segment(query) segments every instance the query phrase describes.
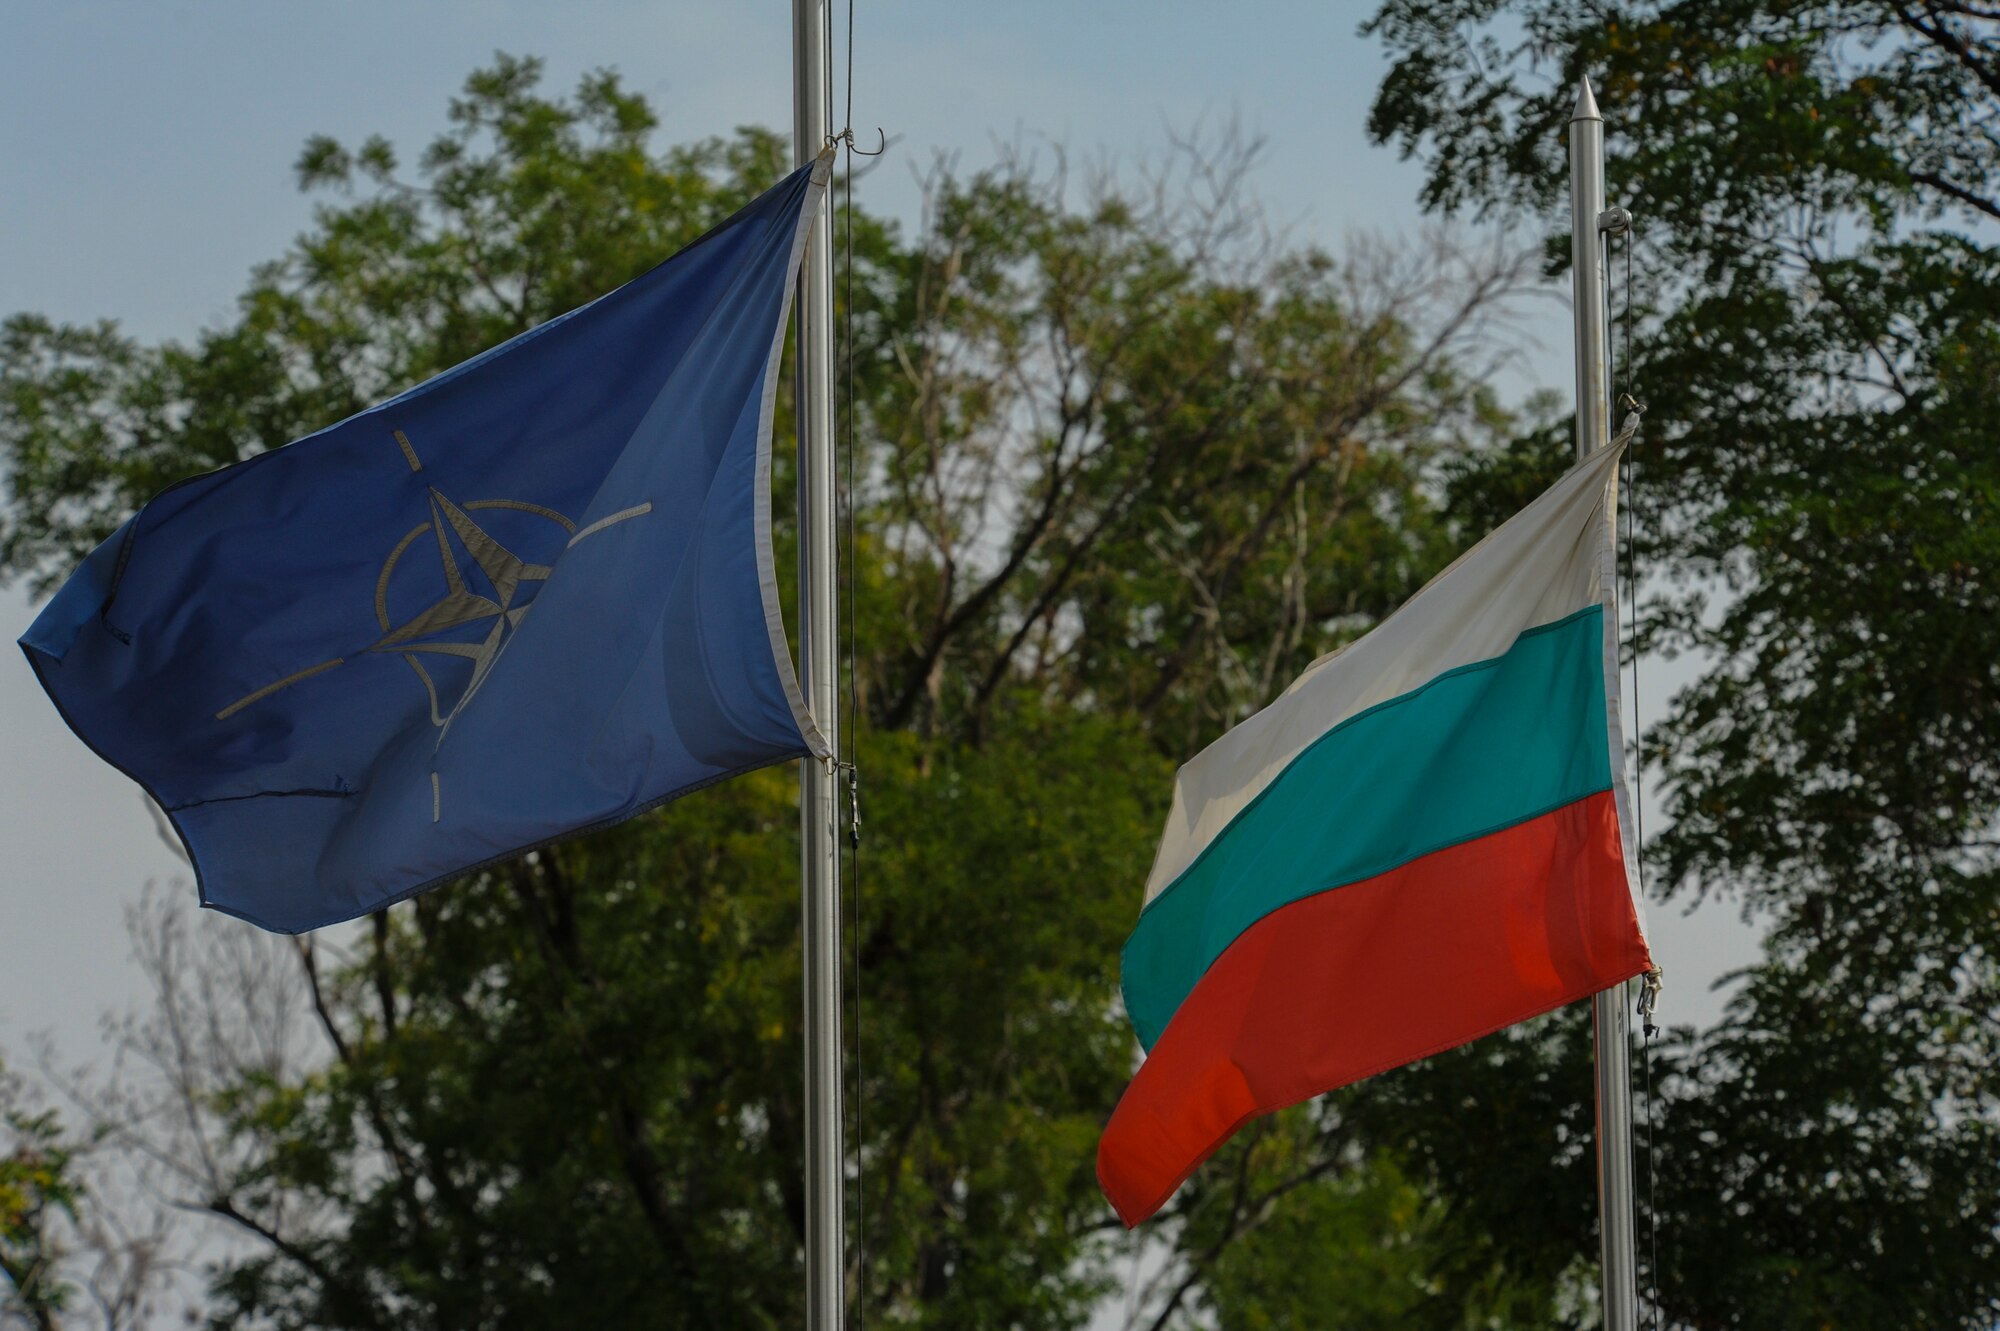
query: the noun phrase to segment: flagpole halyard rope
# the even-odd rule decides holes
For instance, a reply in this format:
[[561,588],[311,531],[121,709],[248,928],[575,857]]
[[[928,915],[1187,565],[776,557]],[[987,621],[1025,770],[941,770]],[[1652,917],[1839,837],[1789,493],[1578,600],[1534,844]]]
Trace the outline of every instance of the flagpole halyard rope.
[[853,1321],[858,1331],[866,1326],[869,1269],[863,1165],[865,1143],[863,1037],[863,912],[861,896],[861,833],[857,665],[859,637],[856,598],[858,563],[855,411],[856,359],[854,333],[853,155],[877,155],[886,150],[886,138],[878,128],[883,143],[873,152],[857,149],[852,128],[855,0],[847,0],[843,131],[836,137],[847,148],[842,195],[843,292],[842,351],[846,364],[843,410],[845,439],[844,515],[846,531],[847,723],[843,729],[848,753],[845,768],[849,819],[849,910],[853,976],[854,1108],[854,1216],[856,1273]]
[[[1640,898],[1646,897],[1644,810],[1644,751],[1640,712],[1640,668],[1636,513],[1637,433],[1644,406],[1632,393],[1633,254],[1634,229],[1628,218],[1620,230],[1625,268],[1622,309],[1622,353],[1619,358],[1619,406],[1628,413],[1623,433],[1635,439],[1625,458],[1625,577],[1632,651],[1630,668],[1635,746],[1638,750],[1633,801]],[[1656,964],[1644,977],[1636,1012],[1642,1023],[1647,1207],[1651,1327],[1658,1331],[1663,1315],[1659,1290],[1659,1222],[1657,1204],[1657,1125],[1653,1089],[1653,1041],[1659,1030],[1653,1019],[1663,984],[1663,970]]]

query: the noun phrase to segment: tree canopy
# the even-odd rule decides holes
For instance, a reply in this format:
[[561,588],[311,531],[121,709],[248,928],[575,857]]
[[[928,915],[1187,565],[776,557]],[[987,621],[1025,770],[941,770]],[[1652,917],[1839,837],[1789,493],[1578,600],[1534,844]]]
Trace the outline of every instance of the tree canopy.
[[[1096,1194],[1092,1150],[1135,1054],[1116,1002],[1116,954],[1135,912],[1174,763],[1269,698],[1315,656],[1362,632],[1565,464],[1567,430],[1500,409],[1480,381],[1518,267],[1442,246],[1334,255],[1274,240],[1247,195],[1255,145],[1225,135],[1179,143],[1147,172],[1078,172],[1058,154],[931,172],[917,225],[852,213],[855,416],[855,688],[867,820],[849,936],[855,1228],[868,1245],[848,1284],[872,1319],[899,1326],[1078,1327],[1120,1282],[1133,1326],[1584,1327],[1596,1321],[1588,1022],[1564,1012],[1252,1125],[1193,1178],[1136,1248]],[[1527,220],[1563,262],[1562,131],[1580,72],[1596,75],[1609,123],[1611,195],[1635,211],[1632,386],[1649,404],[1635,482],[1644,646],[1698,657],[1705,671],[1639,746],[1672,817],[1651,848],[1655,885],[1670,901],[1717,895],[1756,915],[1768,941],[1718,1028],[1676,1031],[1659,1052],[1657,1284],[1675,1327],[1984,1327],[2000,1304],[1996,777],[1995,453],[1994,18],[1980,5],[1689,0],[1606,9],[1558,0],[1387,0],[1367,29],[1392,55],[1371,128],[1425,161],[1431,207]],[[795,1325],[801,1228],[796,823],[788,775],[767,771],[479,875],[302,946],[145,911],[136,938],[159,1001],[123,1028],[117,1080],[81,1097],[157,1195],[240,1239],[210,1259],[206,1315],[216,1327]],[[15,314],[0,330],[0,447],[9,478],[0,568],[45,588],[158,487],[311,431],[601,292],[696,236],[782,173],[784,145],[761,131],[664,147],[652,109],[608,74],[551,95],[534,60],[503,58],[470,77],[443,134],[407,166],[387,142],[308,144],[297,175],[321,200],[310,231],[254,274],[231,319],[180,342]]]
[[[1142,175],[1074,172],[1059,153],[967,173],[936,167],[914,230],[854,210],[851,368],[856,389],[855,675],[868,829],[848,937],[859,1176],[851,1191],[869,1259],[848,1280],[873,1319],[905,1326],[1079,1327],[1134,1253],[1095,1187],[1093,1148],[1137,1052],[1116,1004],[1116,956],[1136,909],[1175,761],[1263,702],[1315,656],[1367,629],[1474,535],[1439,508],[1435,464],[1502,437],[1508,422],[1475,373],[1520,267],[1447,247],[1336,256],[1275,241],[1244,190],[1256,146],[1227,133],[1180,143]],[[789,775],[770,771],[730,783],[618,828],[529,855],[379,915],[353,936],[290,945],[147,913],[137,934],[158,1002],[124,1031],[120,1080],[84,1097],[161,1197],[243,1239],[213,1264],[208,1316],[217,1327],[796,1325],[802,1228],[795,811]],[[13,316],[0,341],[0,445],[13,484],[0,529],[4,569],[45,587],[157,487],[315,429],[639,273],[782,174],[781,142],[759,130],[661,149],[651,109],[608,74],[550,96],[535,61],[503,58],[468,81],[444,133],[406,169],[390,144],[309,143],[297,174],[322,199],[310,232],[254,275],[232,318],[188,341],[141,345],[116,329]],[[1433,1300],[1423,1224],[1387,1233],[1378,1222],[1427,1215],[1427,1197],[1324,1104],[1249,1133],[1162,1223],[1134,1323],[1166,1326],[1229,1308],[1274,1325],[1325,1309],[1381,1326]],[[1342,1265],[1270,1284],[1273,1256],[1340,1239],[1355,1245]]]
[[7,1283],[0,1291],[0,1326],[15,1322],[38,1331],[48,1331],[58,1325],[57,1319],[74,1294],[60,1265],[62,1246],[56,1232],[63,1218],[73,1216],[82,1194],[72,1163],[72,1151],[53,1112],[25,1105],[17,1082],[0,1065],[0,1275]]
[[[1640,747],[1673,820],[1651,846],[1656,883],[1669,901],[1719,895],[1758,919],[1768,939],[1717,1030],[1679,1033],[1663,1053],[1667,1100],[1659,1151],[1660,1286],[1668,1320],[1680,1326],[1989,1326],[2000,1303],[2000,880],[1996,740],[2000,740],[2000,453],[1992,446],[2000,389],[2000,201],[1991,190],[2000,151],[2000,13],[1987,4],[1690,0],[1599,6],[1556,0],[1389,0],[1367,26],[1393,57],[1370,118],[1374,136],[1422,159],[1431,207],[1538,219],[1549,231],[1566,230],[1564,128],[1583,73],[1596,80],[1606,120],[1609,196],[1637,215],[1630,289],[1615,255],[1612,275],[1635,320],[1628,380],[1649,408],[1634,493],[1647,598],[1640,639],[1652,651],[1693,654],[1705,668]],[[1461,502],[1502,506],[1564,456],[1551,431],[1522,439],[1460,472]],[[1436,1173],[1467,1215],[1493,1222],[1515,1211],[1474,1162],[1441,1162]]]

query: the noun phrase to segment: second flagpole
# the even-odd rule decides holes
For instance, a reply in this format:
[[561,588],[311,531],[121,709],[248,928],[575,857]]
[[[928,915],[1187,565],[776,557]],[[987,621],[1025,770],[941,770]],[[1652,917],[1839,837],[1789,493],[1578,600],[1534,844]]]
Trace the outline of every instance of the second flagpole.
[[[806,1315],[807,1331],[840,1331],[844,1324],[844,1253],[840,897],[836,812],[837,772],[832,758],[801,761],[800,815],[802,860],[805,1116],[804,1124]],[[831,216],[830,192],[821,196],[800,278],[798,384],[800,674],[807,705],[832,754],[839,754],[837,695],[837,599],[834,501]],[[831,55],[827,0],[793,0],[794,165],[812,162],[827,144],[831,132]]]
[[[1635,1226],[1632,1160],[1627,985],[1621,983],[1593,997],[1593,1030],[1601,1236],[1601,1294],[1604,1331],[1635,1331],[1637,1316]],[[1572,196],[1572,268],[1575,328],[1577,456],[1583,458],[1608,444],[1610,419],[1608,323],[1603,276],[1603,233],[1614,221],[1604,208],[1603,121],[1588,80],[1584,79],[1568,129]]]

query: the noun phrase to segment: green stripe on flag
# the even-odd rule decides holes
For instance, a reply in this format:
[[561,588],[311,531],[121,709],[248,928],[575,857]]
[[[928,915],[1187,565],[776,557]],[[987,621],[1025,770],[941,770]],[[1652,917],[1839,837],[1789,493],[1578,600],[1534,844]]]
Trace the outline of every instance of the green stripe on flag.
[[1357,882],[1439,849],[1501,830],[1612,787],[1604,679],[1602,606],[1594,606],[1523,632],[1503,655],[1452,670],[1341,722],[1307,748],[1207,845],[1197,859],[1147,906],[1123,951],[1122,982],[1128,1011],[1142,1044],[1149,1049],[1205,970],[1249,925],[1283,905],[1331,888]]

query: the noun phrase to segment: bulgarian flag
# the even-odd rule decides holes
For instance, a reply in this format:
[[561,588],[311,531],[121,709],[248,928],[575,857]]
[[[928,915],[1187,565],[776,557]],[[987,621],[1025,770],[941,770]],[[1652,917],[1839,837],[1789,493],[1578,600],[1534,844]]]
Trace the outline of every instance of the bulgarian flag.
[[1102,1135],[1097,1166],[1102,1187],[1128,1227],[1152,1215],[1200,1163],[1250,1119],[1465,1042],[1632,978],[1651,966],[1640,917],[1619,713],[1612,530],[1618,445],[1588,457],[1362,639],[1316,662],[1272,705],[1218,739],[1181,770],[1139,921],[1122,954],[1126,1009],[1147,1055]]

